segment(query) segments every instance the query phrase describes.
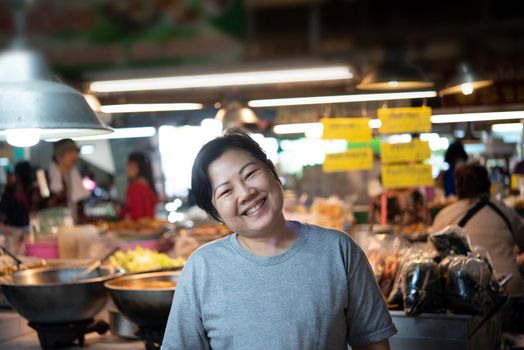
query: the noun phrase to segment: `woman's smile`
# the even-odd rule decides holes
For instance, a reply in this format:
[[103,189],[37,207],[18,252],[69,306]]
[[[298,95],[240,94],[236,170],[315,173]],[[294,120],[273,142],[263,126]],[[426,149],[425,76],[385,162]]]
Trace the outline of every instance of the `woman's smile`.
[[265,204],[266,198],[261,198],[263,199],[258,200],[253,203],[255,205],[250,206],[247,210],[243,211],[241,215],[251,216],[257,214],[263,206]]

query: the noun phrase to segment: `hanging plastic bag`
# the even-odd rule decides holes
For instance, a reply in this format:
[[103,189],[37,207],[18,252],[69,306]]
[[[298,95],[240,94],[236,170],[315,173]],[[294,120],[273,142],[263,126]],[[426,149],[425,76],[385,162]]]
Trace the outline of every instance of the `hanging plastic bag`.
[[433,245],[440,255],[443,258],[449,255],[466,255],[471,252],[471,248],[467,238],[467,234],[464,229],[457,225],[451,225],[446,227],[442,230],[430,236],[429,240]]

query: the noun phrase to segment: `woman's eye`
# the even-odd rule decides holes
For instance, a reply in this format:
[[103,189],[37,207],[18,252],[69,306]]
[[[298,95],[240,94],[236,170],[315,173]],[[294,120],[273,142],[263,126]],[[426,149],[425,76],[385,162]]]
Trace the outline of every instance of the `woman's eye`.
[[256,173],[258,169],[254,169],[256,170],[253,170],[247,173],[246,175],[246,179],[250,178],[251,177]]
[[231,191],[232,190],[229,189],[225,190],[219,194],[218,198],[225,196],[231,193]]

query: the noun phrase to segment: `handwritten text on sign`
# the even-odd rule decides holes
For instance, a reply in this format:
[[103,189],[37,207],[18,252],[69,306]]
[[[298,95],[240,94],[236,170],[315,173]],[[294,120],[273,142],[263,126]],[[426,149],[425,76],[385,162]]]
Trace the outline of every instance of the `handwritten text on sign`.
[[387,189],[424,186],[434,186],[434,181],[432,177],[432,169],[431,165],[421,164],[417,164],[415,165],[384,165],[381,170],[382,176],[383,187]]
[[383,163],[394,163],[416,161],[420,161],[425,160],[430,158],[431,154],[428,141],[421,141],[415,138],[412,142],[406,143],[398,143],[392,144],[384,142],[380,144],[381,158]]
[[371,148],[359,148],[357,149],[350,149],[345,152],[341,153],[326,154],[325,159],[323,166],[323,171],[327,173],[332,172],[356,170],[367,170],[372,168],[373,155]]
[[343,139],[355,142],[370,142],[372,134],[369,125],[369,118],[358,118],[322,118],[321,122],[323,125],[323,139]]
[[383,134],[402,133],[431,132],[431,107],[421,107],[391,108],[381,108],[377,110],[377,115],[381,122],[381,126],[378,131]]

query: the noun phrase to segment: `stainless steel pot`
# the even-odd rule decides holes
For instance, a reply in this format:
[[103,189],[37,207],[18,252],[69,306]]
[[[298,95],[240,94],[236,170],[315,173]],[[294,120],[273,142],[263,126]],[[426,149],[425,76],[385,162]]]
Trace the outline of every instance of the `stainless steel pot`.
[[95,316],[105,305],[109,296],[103,283],[122,274],[108,268],[99,268],[91,273],[81,280],[74,281],[75,278],[85,267],[45,267],[13,272],[10,276],[2,281],[1,288],[6,298],[15,311],[30,322],[39,323],[61,323],[86,320]]
[[109,290],[112,298],[119,311],[130,320],[135,323],[140,327],[157,329],[163,331],[166,326],[175,290],[175,286],[169,287],[154,287],[154,282],[176,282],[181,271],[163,271],[165,272],[142,273],[120,277],[105,283],[106,288]]
[[138,339],[136,333],[138,330],[138,326],[125,317],[122,313],[117,310],[110,309],[108,310],[109,316],[109,329],[111,334],[125,338],[130,339]]

